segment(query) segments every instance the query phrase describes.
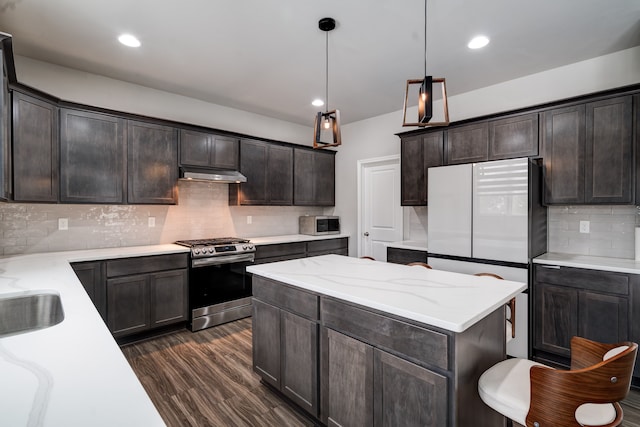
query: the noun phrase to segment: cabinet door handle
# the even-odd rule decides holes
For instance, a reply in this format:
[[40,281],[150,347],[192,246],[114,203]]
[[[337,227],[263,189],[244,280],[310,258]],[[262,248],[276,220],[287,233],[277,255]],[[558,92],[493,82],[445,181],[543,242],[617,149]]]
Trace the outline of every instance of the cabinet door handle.
[[543,268],[552,269],[560,269],[561,267],[562,266],[554,265],[539,265]]

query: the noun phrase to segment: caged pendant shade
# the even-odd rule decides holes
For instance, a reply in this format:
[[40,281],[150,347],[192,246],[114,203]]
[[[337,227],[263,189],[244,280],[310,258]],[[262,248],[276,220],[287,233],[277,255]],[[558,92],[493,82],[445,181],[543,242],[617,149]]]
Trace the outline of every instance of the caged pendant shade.
[[[449,118],[445,78],[437,78],[427,75],[427,0],[425,0],[425,23],[424,28],[425,34],[424,38],[425,42],[424,55],[424,79],[408,79],[406,85],[403,112],[403,126],[417,126],[424,127],[447,126],[449,123]],[[443,111],[444,122],[430,122],[433,116],[433,83],[441,83]],[[418,121],[407,123],[407,112],[409,97],[412,86],[419,85],[418,96]]]
[[318,28],[326,33],[326,57],[325,102],[326,108],[325,112],[318,112],[315,119],[313,149],[321,149],[329,147],[333,147],[341,145],[340,121],[340,111],[336,109],[331,111],[327,110],[329,105],[328,90],[328,33],[335,28],[335,20],[332,18],[324,18],[319,21]]

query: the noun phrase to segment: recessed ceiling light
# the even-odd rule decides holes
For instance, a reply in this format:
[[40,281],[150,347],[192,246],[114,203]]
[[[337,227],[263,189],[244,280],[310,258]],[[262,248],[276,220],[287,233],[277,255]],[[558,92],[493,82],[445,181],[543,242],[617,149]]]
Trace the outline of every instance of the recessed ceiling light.
[[118,37],[119,42],[123,44],[124,45],[131,47],[137,47],[141,46],[141,44],[139,40],[134,36],[130,34],[123,34]]
[[473,49],[478,49],[484,47],[489,44],[489,40],[490,39],[485,36],[475,36],[468,44],[468,48]]
[[324,105],[324,101],[321,99],[316,99],[312,101],[312,105],[318,107],[319,107]]

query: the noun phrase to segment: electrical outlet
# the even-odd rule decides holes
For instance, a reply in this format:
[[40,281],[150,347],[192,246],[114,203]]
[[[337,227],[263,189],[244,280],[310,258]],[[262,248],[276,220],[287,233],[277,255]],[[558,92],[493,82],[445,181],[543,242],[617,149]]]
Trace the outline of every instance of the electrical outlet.
[[247,224],[252,224],[252,216],[247,216]]
[[68,230],[68,218],[59,218],[58,221],[58,230]]
[[148,227],[151,228],[155,227],[155,217],[148,217]]
[[590,233],[590,222],[588,221],[580,221],[580,233]]

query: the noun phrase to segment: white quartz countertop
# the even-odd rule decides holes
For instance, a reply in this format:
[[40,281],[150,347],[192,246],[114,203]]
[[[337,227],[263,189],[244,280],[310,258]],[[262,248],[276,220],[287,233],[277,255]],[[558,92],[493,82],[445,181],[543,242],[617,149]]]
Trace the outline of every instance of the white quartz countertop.
[[347,234],[333,234],[317,236],[306,235],[298,234],[292,235],[269,236],[263,237],[248,237],[249,240],[256,245],[264,245],[273,244],[288,243],[310,241],[333,239],[351,237]]
[[412,250],[427,251],[427,241],[407,240],[405,241],[401,241],[388,243],[386,247],[391,247],[396,248]]
[[0,259],[0,298],[9,294],[31,291],[45,291],[59,293],[65,316],[61,323],[48,328],[16,335],[0,337],[0,426],[49,426],[54,427],[93,426],[164,426],[164,423],[72,269],[69,262],[187,252],[187,248],[175,245],[156,245],[126,248],[115,248],[25,255]]
[[559,253],[550,252],[537,257],[533,261],[533,263],[542,264],[598,270],[616,272],[636,274],[640,274],[640,261],[636,261],[632,259],[613,258]]
[[498,308],[527,287],[525,283],[427,269],[419,266],[409,266],[336,255],[325,255],[315,257],[251,266],[246,269],[251,273],[315,292],[344,300],[454,332],[462,332]]

